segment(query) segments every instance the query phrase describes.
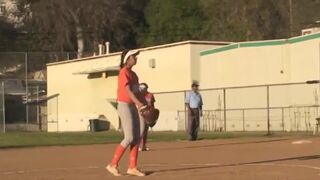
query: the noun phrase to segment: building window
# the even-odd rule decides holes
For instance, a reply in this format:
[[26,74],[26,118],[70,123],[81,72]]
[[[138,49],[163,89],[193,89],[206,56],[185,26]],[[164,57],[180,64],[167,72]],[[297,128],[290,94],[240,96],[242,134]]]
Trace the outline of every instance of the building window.
[[5,3],[1,2],[3,3],[0,3],[0,15],[1,15],[5,14],[6,10],[6,8]]

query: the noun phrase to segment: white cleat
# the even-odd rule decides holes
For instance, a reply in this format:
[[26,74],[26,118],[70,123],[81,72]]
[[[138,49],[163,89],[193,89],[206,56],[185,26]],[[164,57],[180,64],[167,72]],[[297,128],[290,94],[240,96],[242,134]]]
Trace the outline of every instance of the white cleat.
[[133,169],[128,169],[127,174],[133,176],[137,176],[141,177],[146,176],[146,174],[142,172],[138,169],[136,168],[131,168]]
[[146,147],[144,148],[139,148],[139,151],[150,151],[150,148]]
[[106,170],[108,170],[112,175],[117,176],[122,176],[119,171],[117,167],[116,166],[108,165],[106,166]]

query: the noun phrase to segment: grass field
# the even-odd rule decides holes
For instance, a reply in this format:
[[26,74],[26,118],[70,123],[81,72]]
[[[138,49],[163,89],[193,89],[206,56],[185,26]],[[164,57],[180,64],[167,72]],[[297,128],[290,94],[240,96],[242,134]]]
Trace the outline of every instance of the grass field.
[[[120,142],[122,138],[122,133],[115,131],[108,131],[106,132],[94,132],[96,133],[88,132],[60,133],[55,133],[35,132],[31,133],[11,132],[13,133],[0,134],[0,148],[15,148],[24,147],[47,146],[79,145],[96,144],[103,144],[116,143]],[[214,139],[237,138],[250,137],[254,138],[269,137],[276,137],[293,136],[306,137],[311,136],[311,133],[287,133],[281,132],[266,136],[266,132],[206,132],[202,132],[198,135],[200,139]],[[157,142],[161,141],[165,142],[170,141],[177,141],[186,140],[186,136],[185,132],[150,132],[148,138],[150,142]]]

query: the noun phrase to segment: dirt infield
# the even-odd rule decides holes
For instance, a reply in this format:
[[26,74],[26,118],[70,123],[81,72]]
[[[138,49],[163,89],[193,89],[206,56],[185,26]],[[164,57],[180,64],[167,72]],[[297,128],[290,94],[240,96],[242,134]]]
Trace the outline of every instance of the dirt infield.
[[[320,137],[302,138],[304,139],[289,137],[287,138],[248,138],[217,140],[203,140],[195,142],[169,142],[150,143],[151,151],[140,153],[140,160],[141,168],[150,174],[142,179],[169,180],[183,179],[188,180],[192,179],[197,180],[219,179],[254,180],[316,180],[320,179]],[[110,175],[104,170],[104,167],[111,157],[114,149],[116,145],[88,145],[84,146],[47,147],[14,149],[8,149],[0,150],[0,180],[33,180],[40,179],[47,180],[58,179],[75,180],[84,179],[88,180],[103,179],[137,179],[137,177],[132,177],[126,176],[117,178]],[[127,166],[128,157],[126,155],[121,163],[121,169],[124,173]]]

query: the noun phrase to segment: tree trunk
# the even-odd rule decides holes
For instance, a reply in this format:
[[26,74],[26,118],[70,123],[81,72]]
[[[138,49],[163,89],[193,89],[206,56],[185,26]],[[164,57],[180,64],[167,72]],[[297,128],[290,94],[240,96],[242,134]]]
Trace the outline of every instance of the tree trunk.
[[81,58],[83,57],[84,45],[84,41],[83,30],[81,26],[79,18],[75,12],[73,12],[70,8],[69,11],[74,20],[76,28],[77,47],[77,58]]
[[77,54],[78,56],[76,57],[81,58],[83,57],[84,45],[83,31],[81,26],[78,24],[77,26],[76,24],[76,29],[77,45],[78,49],[77,50],[78,54]]

